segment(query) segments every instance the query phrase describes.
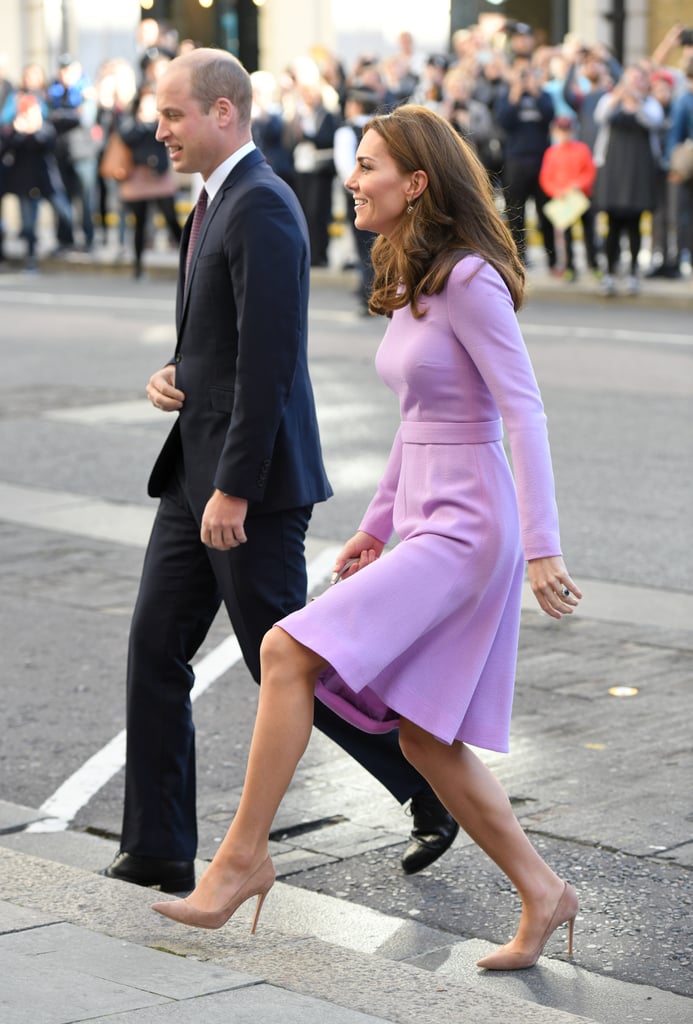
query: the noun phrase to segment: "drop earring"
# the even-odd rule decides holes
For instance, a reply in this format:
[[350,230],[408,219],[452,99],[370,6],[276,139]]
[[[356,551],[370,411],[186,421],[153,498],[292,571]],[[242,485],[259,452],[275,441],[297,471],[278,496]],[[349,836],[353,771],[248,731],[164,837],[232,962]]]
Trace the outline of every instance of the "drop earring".
[[406,209],[407,214],[411,214],[413,212],[414,208],[414,207],[411,202],[409,202]]

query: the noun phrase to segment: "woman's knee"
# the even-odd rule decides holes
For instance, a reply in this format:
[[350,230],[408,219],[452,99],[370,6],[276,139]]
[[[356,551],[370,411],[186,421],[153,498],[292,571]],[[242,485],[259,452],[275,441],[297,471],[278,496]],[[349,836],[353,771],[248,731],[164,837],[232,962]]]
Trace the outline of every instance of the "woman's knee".
[[261,663],[263,667],[271,667],[272,664],[282,660],[288,655],[288,643],[289,637],[287,633],[277,626],[273,626],[264,636],[261,644],[260,653]]
[[261,674],[263,678],[278,667],[284,676],[294,673],[302,675],[306,674],[316,678],[326,663],[322,658],[313,651],[301,644],[279,626],[273,626],[265,635],[262,641],[260,653],[261,667]]
[[399,742],[401,751],[408,762],[420,770],[425,767],[434,749],[433,745],[439,743],[432,735],[413,723],[402,718],[399,729]]

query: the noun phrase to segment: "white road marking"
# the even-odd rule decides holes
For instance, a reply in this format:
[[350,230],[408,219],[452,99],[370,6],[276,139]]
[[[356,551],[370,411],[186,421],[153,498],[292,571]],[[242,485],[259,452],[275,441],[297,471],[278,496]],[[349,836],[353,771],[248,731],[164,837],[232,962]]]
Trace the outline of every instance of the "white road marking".
[[[47,817],[28,826],[27,832],[53,832],[66,830],[79,811],[125,765],[126,733],[123,729],[108,743],[91,757],[64,782],[40,807],[40,812]],[[236,637],[231,635],[199,661],[194,667],[195,681],[190,698],[195,701],[222,675],[242,659],[242,654]],[[308,588],[310,593],[328,578],[341,545],[327,545],[321,549],[308,565]]]
[[[17,305],[30,305],[55,308],[110,309],[120,312],[161,312],[170,318],[173,314],[173,303],[171,299],[135,296],[109,296],[89,294],[66,294],[59,292],[13,292],[2,287],[2,302]],[[689,333],[673,333],[654,330],[640,330],[593,326],[573,326],[533,323],[522,317],[521,326],[524,333],[552,337],[559,343],[576,339],[603,341],[604,339],[642,344],[669,344],[689,347],[693,345],[693,335]],[[336,310],[310,305],[310,315],[312,319],[326,322],[363,325],[363,318],[358,312],[347,310]],[[171,328],[163,326],[146,328],[140,340],[150,344],[166,341],[173,337]],[[6,278],[0,281],[0,287],[9,283]]]
[[126,424],[135,424],[157,422],[164,423],[161,410],[154,407],[147,398],[126,401],[102,403],[49,410],[41,413],[43,419],[61,422],[68,422],[86,425],[95,425],[103,423]]
[[129,312],[140,314],[144,311],[162,313],[172,318],[174,307],[173,300],[148,297],[121,295],[110,295],[81,293],[4,291],[2,290],[2,303],[29,307],[36,306],[55,308],[74,308],[86,310],[96,309],[100,311],[113,310],[118,313]]
[[114,502],[71,493],[0,483],[0,520],[31,527],[116,543],[144,547],[148,540],[156,507],[153,502],[148,506]]
[[563,342],[576,340],[613,341],[633,342],[639,344],[669,344],[689,347],[693,345],[693,334],[685,334],[615,328],[542,324],[536,324],[522,320],[520,324],[523,335],[547,336],[558,342]]

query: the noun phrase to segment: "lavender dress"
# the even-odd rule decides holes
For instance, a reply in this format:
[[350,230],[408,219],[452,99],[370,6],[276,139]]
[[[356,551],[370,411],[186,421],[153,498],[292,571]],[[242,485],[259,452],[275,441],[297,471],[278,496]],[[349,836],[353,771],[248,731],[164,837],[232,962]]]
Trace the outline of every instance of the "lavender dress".
[[[552,469],[542,402],[506,286],[495,270],[472,254],[458,262],[441,294],[426,299],[426,316],[415,320],[408,307],[394,313],[376,358],[377,372],[400,399],[401,422],[382,481],[359,527],[384,542],[395,532],[401,541],[373,564],[333,586],[311,604],[280,621],[281,628],[331,663],[318,682],[316,696],[338,714],[368,732],[393,729],[402,715],[448,744],[456,739],[484,748],[507,752],[516,662],[524,559],[560,554]],[[509,437],[517,492],[502,443],[503,424]]]

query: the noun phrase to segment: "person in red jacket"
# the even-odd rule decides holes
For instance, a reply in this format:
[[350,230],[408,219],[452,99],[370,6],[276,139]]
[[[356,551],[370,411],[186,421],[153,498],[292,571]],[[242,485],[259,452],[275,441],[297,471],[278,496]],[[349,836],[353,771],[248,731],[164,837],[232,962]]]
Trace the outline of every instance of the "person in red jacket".
[[[551,199],[559,197],[574,189],[578,189],[590,198],[596,176],[596,168],[590,148],[584,143],[573,139],[573,120],[567,116],[559,116],[552,123],[553,144],[544,152],[539,178],[540,187]],[[598,267],[595,234],[594,213],[590,205],[580,217],[582,227],[588,267],[594,272],[598,272]],[[566,265],[565,280],[574,281],[576,277],[571,224],[564,232]]]

